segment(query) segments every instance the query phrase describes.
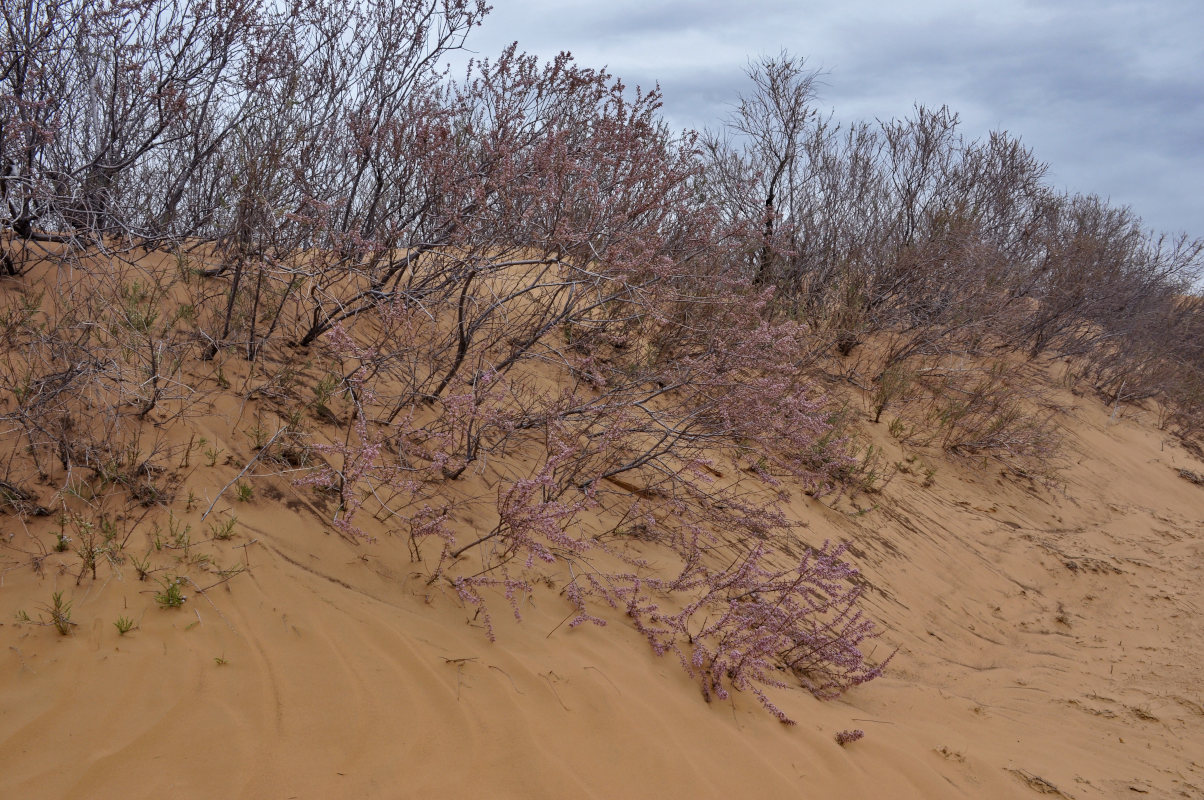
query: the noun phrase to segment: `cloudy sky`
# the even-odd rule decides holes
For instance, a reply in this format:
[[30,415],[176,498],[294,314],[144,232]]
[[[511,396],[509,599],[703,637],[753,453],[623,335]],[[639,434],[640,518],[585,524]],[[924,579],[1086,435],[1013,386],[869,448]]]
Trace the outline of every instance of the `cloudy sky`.
[[1204,3],[1199,0],[895,0],[850,0],[820,3],[792,0],[493,0],[494,10],[468,44],[482,55],[492,56],[516,39],[521,49],[547,57],[568,49],[582,64],[607,67],[631,85],[662,85],[667,117],[678,127],[715,126],[744,87],[747,59],[789,50],[825,72],[818,102],[841,120],[902,117],[914,104],[947,105],[961,115],[965,135],[976,138],[995,128],[1017,135],[1051,166],[1050,179],[1057,186],[1108,197],[1115,203],[1131,205],[1150,227],[1204,237]]

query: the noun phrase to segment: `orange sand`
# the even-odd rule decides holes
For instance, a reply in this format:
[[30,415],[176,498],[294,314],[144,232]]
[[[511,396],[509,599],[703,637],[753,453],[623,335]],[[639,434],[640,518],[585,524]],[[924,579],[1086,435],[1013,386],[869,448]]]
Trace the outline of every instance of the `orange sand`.
[[[880,652],[901,648],[885,677],[825,703],[798,689],[769,692],[799,726],[784,728],[746,694],[708,705],[672,657],[656,658],[640,635],[617,618],[606,628],[561,626],[568,608],[552,589],[538,594],[517,624],[502,603],[494,609],[499,639],[493,645],[452,592],[424,584],[399,537],[356,545],[335,534],[287,479],[258,481],[251,503],[223,496],[217,508],[238,513],[238,536],[202,547],[222,567],[247,560],[250,570],[189,599],[181,610],[161,610],[128,565],[76,583],[78,556],[50,552],[52,523],[0,516],[0,798],[388,798],[472,796],[487,798],[753,797],[1026,798],[1204,797],[1204,620],[1204,489],[1178,477],[1177,467],[1204,473],[1204,464],[1159,433],[1138,409],[1115,418],[1095,400],[1065,396],[1071,457],[1054,489],[1000,474],[998,466],[919,454],[938,471],[928,488],[916,474],[900,474],[880,493],[830,508],[797,492],[791,506],[808,540],[847,539],[869,583],[868,610],[886,629]],[[195,465],[186,482],[201,502],[186,518],[202,531],[199,515],[237,469]],[[16,620],[21,610],[34,619],[56,589],[73,601],[73,634]],[[231,409],[218,408],[205,422],[211,441],[247,458]],[[893,460],[910,454],[868,423]],[[857,727],[866,738],[841,748],[833,735]],[[186,570],[201,589],[219,580],[214,572]],[[124,614],[139,628],[120,637],[112,622]]]

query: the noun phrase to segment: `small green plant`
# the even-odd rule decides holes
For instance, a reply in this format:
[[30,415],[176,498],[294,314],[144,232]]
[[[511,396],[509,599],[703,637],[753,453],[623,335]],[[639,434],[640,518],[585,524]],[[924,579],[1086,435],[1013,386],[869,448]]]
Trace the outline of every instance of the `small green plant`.
[[50,616],[51,622],[59,633],[64,636],[69,634],[71,624],[71,602],[63,599],[61,591],[52,593],[52,602],[46,609]]
[[185,284],[189,284],[192,278],[196,276],[199,272],[196,268],[192,266],[191,257],[184,251],[177,249],[173,252],[176,262],[176,266],[179,277],[183,280]]
[[271,438],[269,431],[258,422],[255,426],[250,428],[245,431],[255,450],[262,450]]
[[133,620],[125,616],[121,616],[113,623],[120,635],[124,635],[135,627]]
[[887,465],[883,458],[883,450],[879,447],[869,443],[858,463],[858,468],[855,478],[850,481],[850,498],[855,497],[858,493],[873,494],[881,492],[890,482],[898,468],[898,463]]
[[237,485],[236,490],[236,497],[239,502],[247,502],[251,500],[253,496],[253,488],[248,484],[240,481]]
[[338,386],[340,381],[338,377],[332,374],[326,374],[314,387],[314,400],[311,407],[319,417],[334,417],[333,412],[329,409],[328,404]]
[[197,507],[198,499],[193,490],[189,490],[188,497],[186,500],[186,511],[192,511]]
[[906,401],[907,397],[911,390],[915,376],[902,363],[894,363],[885,368],[877,378],[871,400],[874,413],[873,420],[875,424],[880,421],[883,411],[889,406],[898,402]]
[[187,552],[190,542],[191,525],[185,524],[169,512],[168,529],[173,547],[183,549]]
[[107,547],[113,544],[117,539],[119,532],[115,523],[107,516],[102,516],[99,522],[100,529],[104,544]]
[[157,521],[153,521],[150,537],[153,548],[157,551],[162,550],[165,544],[162,535],[162,531],[161,527]]
[[[97,556],[105,550],[97,546],[90,532],[81,539],[81,543],[79,547],[76,551],[81,560],[81,570],[79,578],[81,579],[85,573],[90,571],[94,581],[96,577]],[[77,578],[77,584],[80,582]]]
[[25,610],[18,610],[15,616],[18,623],[30,623],[33,621]]
[[217,460],[220,455],[224,450],[220,448],[206,448],[205,453],[208,460],[208,466],[212,467],[216,466]]
[[160,582],[161,590],[154,594],[154,598],[161,608],[178,608],[182,607],[187,598],[182,591],[182,578],[167,577]]
[[[280,393],[290,396],[298,381],[298,371],[291,365],[285,364],[276,375],[272,378],[271,383],[274,383]],[[271,324],[270,320],[264,320],[265,323]]]
[[59,514],[59,522],[60,528],[57,534],[57,540],[54,548],[55,552],[65,552],[69,549],[71,538],[65,534],[65,529],[68,519],[66,514]]
[[130,562],[135,568],[139,581],[145,581],[149,577],[150,571],[150,553],[148,552],[146,556],[140,559],[134,556],[130,556]]
[[195,444],[195,432],[190,435],[189,441],[185,448],[184,453],[179,463],[179,469],[187,469],[190,465],[190,460]]
[[223,666],[228,664],[228,660],[223,656],[214,657],[215,664],[218,666]]
[[186,561],[190,557],[191,537],[191,525],[185,524],[169,512],[168,527],[166,537],[158,521],[152,522],[151,543],[155,551],[166,549],[183,550],[183,557]]
[[196,307],[192,304],[182,304],[177,309],[175,313],[175,320],[172,322],[184,322],[190,324],[195,322],[196,318]]
[[30,292],[21,294],[20,298],[22,310],[27,317],[31,316],[41,310],[42,305],[45,295],[45,290],[40,290],[36,292]]
[[237,522],[237,517],[232,514],[230,518],[222,522],[216,522],[210,523],[210,530],[213,538],[219,540],[228,540],[234,537],[234,529]]
[[247,566],[244,564],[237,564],[228,568],[218,568],[216,571],[217,576],[223,580],[227,580],[245,571]]
[[121,312],[126,326],[130,329],[143,334],[149,333],[153,327],[159,316],[158,302],[158,292],[153,291],[153,287],[145,286],[139,281],[135,280],[131,283],[123,285],[120,289],[120,298],[122,302]]

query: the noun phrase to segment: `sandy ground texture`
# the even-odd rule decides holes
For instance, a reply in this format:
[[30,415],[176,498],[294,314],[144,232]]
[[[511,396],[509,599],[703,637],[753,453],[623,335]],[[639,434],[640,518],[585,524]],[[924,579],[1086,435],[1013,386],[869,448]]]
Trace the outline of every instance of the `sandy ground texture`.
[[[248,503],[223,498],[218,513],[238,513],[233,539],[197,544],[181,609],[159,609],[154,581],[139,581],[129,563],[76,581],[78,557],[48,549],[50,523],[0,516],[0,798],[390,798],[472,796],[495,798],[742,797],[1031,798],[1204,797],[1204,620],[1204,488],[1179,476],[1180,468],[1204,474],[1204,464],[1169,440],[1135,410],[1117,415],[1087,397],[1065,416],[1070,453],[1057,484],[1045,485],[1000,472],[999,466],[907,451],[878,431],[889,456],[911,466],[880,493],[831,507],[796,492],[790,507],[812,540],[846,539],[871,586],[867,609],[887,630],[878,647],[899,650],[886,676],[825,703],[796,688],[770,694],[800,724],[783,727],[746,694],[708,704],[672,657],[657,658],[640,635],[616,617],[606,628],[563,626],[567,607],[552,589],[527,604],[522,623],[498,612],[496,644],[452,593],[420,580],[404,544],[385,538],[361,545],[334,534],[305,494],[285,481],[259,485]],[[179,518],[204,531],[203,507],[237,470],[219,465],[193,470],[186,485],[201,500]],[[54,591],[73,603],[68,637],[43,624]],[[219,407],[208,424],[210,441],[238,450],[229,419]],[[863,729],[864,739],[841,747],[835,733]],[[113,623],[124,615],[138,626],[121,636]]]

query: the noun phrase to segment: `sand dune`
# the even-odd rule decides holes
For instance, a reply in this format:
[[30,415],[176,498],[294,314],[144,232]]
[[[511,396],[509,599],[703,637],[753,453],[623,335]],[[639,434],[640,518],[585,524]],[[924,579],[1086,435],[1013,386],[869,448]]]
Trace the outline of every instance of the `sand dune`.
[[[745,694],[709,705],[671,657],[659,658],[617,614],[606,628],[563,626],[567,606],[552,589],[537,594],[519,621],[496,613],[496,644],[450,590],[426,585],[399,539],[359,545],[332,533],[301,491],[282,479],[258,483],[254,501],[218,505],[238,514],[235,538],[197,545],[210,559],[189,570],[183,608],[163,610],[129,564],[76,582],[78,558],[51,551],[52,521],[5,516],[0,585],[0,798],[245,797],[737,797],[1201,797],[1204,788],[1204,700],[1200,680],[1204,489],[1178,476],[1177,468],[1204,471],[1204,465],[1131,410],[1116,419],[1093,399],[1065,396],[1071,455],[1056,483],[1044,485],[1001,472],[996,465],[919,454],[938,470],[929,486],[913,471],[898,475],[882,493],[828,506],[796,491],[789,507],[809,540],[846,539],[870,585],[869,610],[886,628],[880,649],[900,648],[886,676],[826,703],[797,688],[770,694],[800,725],[783,727]],[[236,472],[221,464],[191,470],[182,489],[210,499]],[[72,601],[72,635],[61,636],[37,619],[58,589]],[[218,413],[208,422],[213,440],[237,453],[237,438]],[[916,455],[867,424],[893,460]],[[836,732],[863,729],[866,737],[841,748]],[[125,614],[138,626],[122,637],[112,623]],[[223,582],[217,570],[241,563],[248,569]],[[204,502],[183,516],[199,529]]]

